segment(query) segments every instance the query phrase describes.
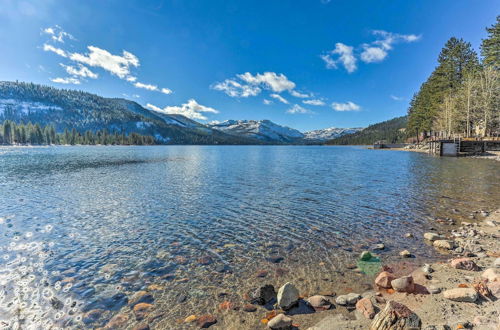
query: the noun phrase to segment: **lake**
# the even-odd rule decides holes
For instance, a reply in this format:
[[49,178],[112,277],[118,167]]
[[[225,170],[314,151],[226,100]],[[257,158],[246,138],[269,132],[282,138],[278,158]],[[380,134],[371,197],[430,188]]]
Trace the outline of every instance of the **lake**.
[[[380,242],[387,248],[377,253],[383,263],[399,262],[398,252],[407,248],[416,256],[407,263],[444,258],[422,240],[423,232],[446,225],[434,220],[450,217],[459,224],[477,210],[492,210],[500,206],[500,167],[498,162],[466,158],[440,158],[418,153],[382,150],[369,150],[359,147],[285,146],[123,146],[109,147],[79,146],[71,147],[0,147],[0,321],[6,327],[22,324],[37,328],[53,326],[68,328],[100,327],[118,313],[130,315],[128,303],[135,292],[147,289],[151,293],[155,308],[149,315],[160,328],[182,328],[176,321],[192,314],[217,313],[218,304],[224,300],[243,301],[247,290],[269,283],[278,287],[288,281],[294,282],[302,291],[312,294],[325,291],[362,290],[368,289],[381,263],[362,265],[357,259],[360,252]],[[253,322],[243,312],[234,312],[239,322]],[[219,318],[220,329],[234,321],[227,316]],[[124,324],[136,324],[131,316]],[[406,238],[404,233],[412,233],[415,238]],[[354,286],[346,280],[356,278]]]

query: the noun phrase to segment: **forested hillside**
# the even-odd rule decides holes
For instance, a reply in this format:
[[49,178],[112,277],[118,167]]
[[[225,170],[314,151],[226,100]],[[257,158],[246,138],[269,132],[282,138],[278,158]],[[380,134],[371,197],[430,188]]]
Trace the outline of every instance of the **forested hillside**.
[[480,59],[469,42],[453,37],[448,40],[438,57],[438,65],[427,80],[422,85],[411,101],[408,113],[408,130],[413,135],[432,132],[443,137],[449,137],[459,135],[465,137],[474,137],[497,136],[500,132],[500,15],[495,24],[487,30],[488,37],[482,41]]
[[352,134],[348,134],[328,141],[326,144],[333,145],[368,145],[380,140],[385,140],[389,143],[400,143],[405,141],[407,137],[406,130],[405,130],[407,123],[407,117],[403,116],[379,123],[371,125],[360,131]]
[[135,102],[117,98],[105,98],[92,94],[80,91],[54,88],[31,83],[15,82],[0,82],[0,122],[9,120],[15,123],[27,125],[30,123],[42,126],[52,125],[57,133],[74,129],[81,134],[106,130],[112,135],[116,133],[127,135],[134,133],[146,136],[153,136],[157,143],[172,144],[258,144],[259,142],[252,139],[237,137],[213,130],[179,115],[169,115],[155,112],[144,108]]

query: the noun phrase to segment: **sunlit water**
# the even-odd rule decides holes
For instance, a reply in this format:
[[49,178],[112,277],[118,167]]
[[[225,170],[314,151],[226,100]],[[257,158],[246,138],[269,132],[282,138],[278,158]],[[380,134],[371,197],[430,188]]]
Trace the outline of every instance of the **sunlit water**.
[[[410,249],[418,261],[440,257],[421,238],[422,233],[432,227],[440,229],[435,217],[451,217],[459,221],[466,219],[473,210],[491,210],[500,205],[500,165],[495,161],[459,158],[439,158],[417,153],[369,150],[357,147],[241,146],[159,146],[155,147],[86,147],[0,148],[0,328],[83,328],[104,326],[117,313],[128,314],[127,326],[137,323],[127,303],[135,291],[146,289],[153,293],[155,309],[146,318],[164,327],[180,328],[176,321],[190,314],[217,313],[217,306],[222,300],[243,301],[244,292],[265,282],[277,286],[292,280],[305,293],[367,289],[377,270],[358,263],[364,275],[349,269],[361,251],[382,242],[387,248],[379,253],[382,262],[391,262],[401,249]],[[85,312],[98,309],[97,319],[82,319]],[[268,271],[264,278],[256,278],[256,271]],[[414,233],[415,239],[404,238],[406,232]]]

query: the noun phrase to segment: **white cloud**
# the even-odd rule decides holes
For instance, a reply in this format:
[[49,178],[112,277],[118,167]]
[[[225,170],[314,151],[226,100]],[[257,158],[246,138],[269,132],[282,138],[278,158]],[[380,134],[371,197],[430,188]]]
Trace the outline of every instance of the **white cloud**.
[[289,104],[288,100],[285,99],[285,98],[278,94],[272,93],[274,94],[270,94],[269,96],[285,104]]
[[324,106],[325,104],[325,102],[321,100],[317,99],[314,99],[310,100],[303,100],[302,102],[305,104],[317,106]]
[[361,54],[361,60],[367,63],[381,62],[387,55],[387,51],[381,48],[375,47],[371,47],[367,45],[364,45],[364,50]]
[[269,105],[273,103],[271,100],[265,99],[264,98],[263,102],[265,105]]
[[337,103],[335,102],[331,104],[332,108],[336,111],[357,111],[361,109],[362,108],[358,105],[350,101],[349,101],[345,103]]
[[404,97],[399,97],[394,95],[390,95],[390,98],[397,101],[403,101],[404,99]]
[[362,46],[364,50],[361,54],[361,60],[367,63],[371,63],[380,62],[384,60],[388,55],[388,51],[393,49],[393,45],[400,42],[404,42],[409,43],[417,41],[421,39],[420,35],[411,34],[407,35],[389,32],[381,30],[375,30],[371,33],[379,38],[370,44],[365,44]]
[[64,31],[60,26],[56,25],[53,27],[49,27],[42,30],[43,33],[50,35],[52,40],[56,42],[59,42],[64,43],[64,39],[67,38],[72,40],[76,39],[70,34]]
[[98,78],[98,74],[95,73],[90,70],[86,67],[80,64],[78,68],[69,65],[65,65],[61,63],[59,64],[65,69],[67,73],[73,76],[77,76],[86,78],[86,77],[94,79]]
[[291,107],[293,108],[288,109],[286,112],[290,114],[309,114],[313,112],[309,110],[304,108],[297,104],[296,104]]
[[216,114],[220,112],[213,108],[201,105],[194,99],[190,99],[187,103],[185,103],[180,106],[167,106],[162,109],[154,105],[148,103],[146,106],[148,108],[155,111],[167,114],[180,114],[192,119],[207,120],[207,117],[202,113],[214,113]]
[[266,88],[278,93],[287,90],[291,90],[295,88],[296,84],[288,79],[284,74],[277,74],[274,72],[264,72],[263,74],[257,73],[255,76],[248,72],[237,75],[237,77],[249,84],[254,85],[262,85]]
[[167,94],[167,95],[172,93],[172,90],[168,88],[161,88],[161,93],[166,94]]
[[48,44],[44,44],[43,46],[43,50],[46,51],[52,52],[60,56],[64,57],[68,57],[67,53],[62,49],[54,47],[54,46]]
[[299,98],[307,98],[311,96],[312,95],[310,95],[296,91],[297,90],[291,90],[290,93],[293,96]]
[[80,82],[77,78],[69,77],[63,78],[57,77],[59,78],[55,78],[51,79],[52,82],[64,84],[76,84],[76,85],[80,84]]
[[[326,54],[320,55],[320,56],[326,64],[326,68],[333,69],[337,68],[337,63],[342,63],[346,70],[350,73],[354,72],[357,69],[356,58],[353,53],[353,47],[346,45],[342,43],[336,43],[334,50],[330,51]],[[337,59],[333,59],[332,55],[339,55]]]
[[133,76],[127,76],[126,79],[126,81],[131,82],[135,82],[137,79],[137,77]]
[[211,86],[212,89],[225,92],[228,96],[233,97],[244,97],[255,96],[259,94],[262,90],[257,86],[252,86],[240,83],[232,79],[226,79],[225,81],[217,83]]
[[87,54],[74,53],[70,54],[69,58],[74,61],[86,64],[93,67],[100,67],[122,79],[126,79],[130,73],[130,67],[139,67],[139,59],[133,54],[124,50],[121,56],[112,54],[106,50],[93,46],[88,46],[89,53]]
[[135,87],[144,89],[152,91],[158,91],[158,86],[150,84],[140,83],[142,82],[137,82],[133,84]]

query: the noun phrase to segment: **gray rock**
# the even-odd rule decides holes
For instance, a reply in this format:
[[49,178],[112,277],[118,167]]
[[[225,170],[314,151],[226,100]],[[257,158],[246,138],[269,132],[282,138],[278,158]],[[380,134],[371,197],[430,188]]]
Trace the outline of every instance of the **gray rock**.
[[276,294],[274,286],[270,285],[265,285],[249,293],[250,298],[250,302],[254,304],[264,305],[276,298]]
[[403,276],[405,277],[398,278],[390,282],[393,289],[399,292],[405,292],[410,293],[414,292],[415,288],[414,281],[412,276]]
[[278,314],[278,315],[271,319],[268,323],[268,327],[273,330],[286,330],[291,329],[292,325],[292,318],[288,317],[283,314]]
[[376,250],[383,250],[385,249],[385,245],[381,243],[382,244],[378,244],[374,245],[373,249]]
[[432,242],[436,240],[444,239],[445,238],[440,235],[436,233],[428,232],[426,233],[424,233],[424,238]]
[[350,294],[342,295],[341,295],[336,298],[336,302],[337,304],[345,306],[346,305],[354,305],[361,297],[359,294],[355,293],[348,293]]
[[332,305],[330,301],[324,296],[320,295],[314,295],[316,296],[308,297],[307,302],[316,310],[326,310],[330,309]]
[[292,283],[288,282],[286,284],[281,287],[278,291],[277,298],[278,306],[284,310],[287,310],[296,305],[298,301],[299,297],[299,291]]
[[449,250],[454,248],[454,242],[449,240],[437,240],[433,242],[433,246],[437,248],[444,249],[445,249]]
[[450,289],[443,292],[444,299],[445,298],[453,301],[460,302],[474,302],[478,299],[478,295],[474,288],[455,288],[454,289]]

